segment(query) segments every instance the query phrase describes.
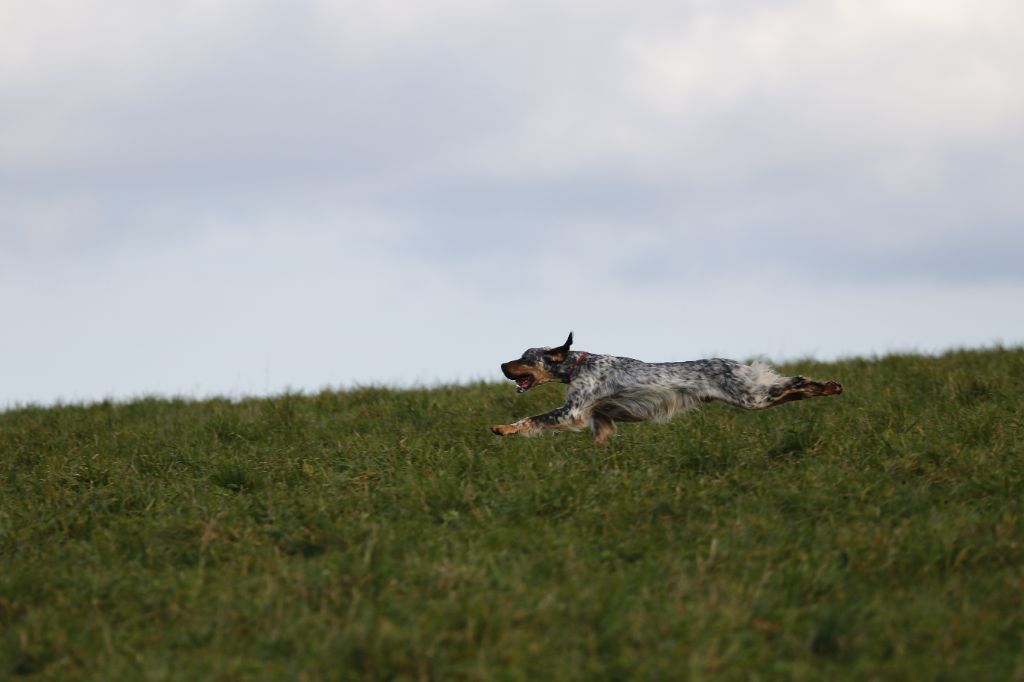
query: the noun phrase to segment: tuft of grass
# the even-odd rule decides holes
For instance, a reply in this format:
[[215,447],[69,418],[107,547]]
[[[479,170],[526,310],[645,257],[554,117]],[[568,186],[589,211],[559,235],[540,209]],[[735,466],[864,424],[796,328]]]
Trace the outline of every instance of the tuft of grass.
[[154,400],[19,409],[0,414],[0,679],[778,679],[1024,679],[1024,349],[994,349],[925,357],[906,355],[825,364],[806,361],[782,369],[844,382],[846,394],[752,413],[712,404],[667,424],[625,425],[609,447],[594,447],[586,433],[527,439],[495,439],[486,426],[545,411],[561,402],[560,388],[548,385],[517,397],[508,385],[485,384],[410,391],[366,389],[237,401]]

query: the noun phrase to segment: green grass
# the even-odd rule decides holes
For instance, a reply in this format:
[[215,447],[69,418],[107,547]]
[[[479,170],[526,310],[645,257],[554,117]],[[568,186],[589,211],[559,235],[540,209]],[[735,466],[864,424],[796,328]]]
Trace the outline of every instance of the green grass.
[[997,349],[932,357],[900,356],[826,364],[802,362],[783,369],[844,382],[846,394],[752,413],[712,404],[669,424],[624,425],[610,447],[595,447],[585,433],[526,439],[496,439],[485,427],[549,409],[561,401],[561,387],[546,386],[517,397],[509,384],[402,391],[367,389],[234,402],[161,400],[11,410],[0,415],[0,679],[263,680],[368,679],[450,680],[699,679],[1024,679],[1024,349]]

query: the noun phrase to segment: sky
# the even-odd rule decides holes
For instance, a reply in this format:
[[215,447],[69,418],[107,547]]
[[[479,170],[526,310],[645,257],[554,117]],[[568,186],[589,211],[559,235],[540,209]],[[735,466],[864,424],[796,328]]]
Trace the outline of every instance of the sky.
[[786,361],[1024,344],[1024,4],[1016,0],[619,0],[595,3],[572,0],[375,0],[0,0],[0,407],[160,396],[233,397],[369,385],[421,386],[501,379],[498,365],[532,346],[559,345],[572,329],[578,349],[669,362],[713,355]]

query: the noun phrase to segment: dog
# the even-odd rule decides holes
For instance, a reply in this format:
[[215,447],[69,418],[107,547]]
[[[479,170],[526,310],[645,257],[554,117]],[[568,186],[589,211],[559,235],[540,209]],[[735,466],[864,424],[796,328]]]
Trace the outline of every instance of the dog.
[[516,393],[524,393],[534,387],[548,382],[560,382],[568,385],[565,404],[549,412],[526,418],[511,424],[490,426],[491,431],[498,436],[532,436],[547,432],[578,431],[589,426],[595,442],[604,444],[616,434],[616,422],[638,422],[668,419],[701,403],[716,400],[748,410],[768,408],[796,400],[843,393],[843,385],[834,381],[819,382],[802,376],[785,377],[758,361],[749,365],[726,359],[708,359],[684,362],[648,363],[630,358],[571,351],[574,336],[571,332],[562,346],[527,349],[520,358],[501,364],[503,375],[516,384]]

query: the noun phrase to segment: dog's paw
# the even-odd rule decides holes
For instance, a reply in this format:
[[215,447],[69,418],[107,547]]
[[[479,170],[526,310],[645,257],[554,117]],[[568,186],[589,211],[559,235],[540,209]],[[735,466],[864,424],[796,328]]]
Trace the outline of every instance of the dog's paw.
[[516,433],[516,427],[509,425],[492,425],[490,428],[491,432],[499,436],[507,436]]

